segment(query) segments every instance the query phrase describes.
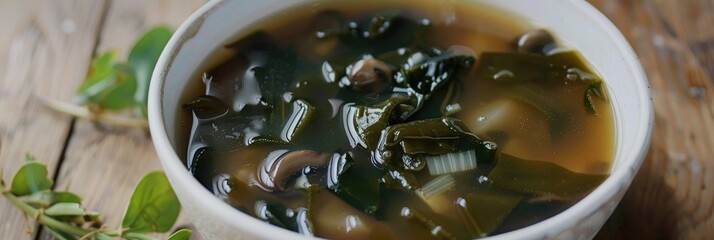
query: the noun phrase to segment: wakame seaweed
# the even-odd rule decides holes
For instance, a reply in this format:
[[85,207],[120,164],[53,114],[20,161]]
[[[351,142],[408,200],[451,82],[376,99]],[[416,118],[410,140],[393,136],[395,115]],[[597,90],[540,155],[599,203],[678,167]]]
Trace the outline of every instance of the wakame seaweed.
[[[608,176],[581,166],[608,166],[610,160],[600,157],[612,152],[609,148],[582,144],[611,144],[608,126],[611,116],[605,84],[576,51],[565,50],[547,30],[537,29],[521,33],[485,15],[464,13],[484,11],[454,7],[455,18],[442,19],[441,5],[420,2],[408,7],[380,3],[370,6],[327,3],[299,9],[307,14],[290,13],[266,19],[222,48],[218,64],[209,66],[196,82],[198,87],[185,97],[180,110],[186,135],[179,131],[177,145],[185,145],[187,168],[204,186],[235,207],[267,223],[309,236],[337,239],[470,239],[488,236],[544,220],[573,204],[600,184]],[[492,22],[479,23],[485,29],[474,29],[464,22],[470,17]],[[375,7],[390,5],[393,9]]]

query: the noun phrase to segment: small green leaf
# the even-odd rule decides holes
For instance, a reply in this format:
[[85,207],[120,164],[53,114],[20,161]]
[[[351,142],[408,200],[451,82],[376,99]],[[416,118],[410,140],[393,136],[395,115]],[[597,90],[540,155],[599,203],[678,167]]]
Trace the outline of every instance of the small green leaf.
[[25,156],[25,161],[28,162],[36,161],[35,157],[28,153],[26,153]]
[[123,238],[129,240],[156,240],[156,239],[151,237],[144,234],[132,232],[127,232],[122,235]]
[[57,239],[60,240],[75,240],[78,239],[74,236],[68,233],[55,229],[51,227],[50,227],[45,228],[49,231],[49,233]]
[[54,198],[52,203],[57,203],[61,202],[74,203],[81,204],[81,197],[71,192],[53,192]]
[[105,233],[99,232],[94,235],[94,238],[97,240],[112,240],[113,238],[109,235]]
[[68,203],[60,202],[62,203],[57,203],[53,205],[49,208],[44,211],[44,213],[50,216],[82,216],[86,215],[86,212],[82,209],[78,203]]
[[81,198],[73,193],[69,192],[53,192],[49,190],[44,190],[37,192],[33,193],[24,199],[24,202],[34,207],[39,208],[47,208],[55,203],[64,202],[81,204]]
[[173,226],[178,216],[180,209],[180,204],[167,179],[164,173],[160,171],[156,171],[145,175],[135,188],[128,206],[122,221],[122,227],[128,229],[126,232],[144,233],[145,232],[166,232]]
[[188,229],[181,229],[177,231],[170,236],[169,236],[168,240],[189,240],[191,235],[192,235],[192,231]]
[[87,211],[86,214],[86,215],[89,219],[89,221],[98,221],[101,214],[98,212],[91,211]]
[[114,60],[116,53],[112,51],[109,51],[95,58],[92,62],[91,67],[86,80],[78,89],[77,92],[83,103],[84,102],[89,102],[98,101],[95,97],[108,88],[114,85],[115,77],[115,72],[114,68],[115,60]]
[[46,208],[52,205],[54,200],[54,198],[53,193],[49,190],[45,190],[33,193],[24,199],[23,201],[28,204],[36,208]]
[[162,51],[172,35],[172,31],[165,27],[157,27],[148,31],[136,42],[129,55],[127,64],[133,68],[137,82],[137,89],[133,96],[135,101],[140,109],[139,113],[143,114],[143,116],[146,116],[146,109],[149,83],[155,66]]
[[137,84],[133,69],[129,65],[116,63],[113,59],[114,53],[110,52],[100,56],[94,60],[92,68],[86,81],[78,90],[79,97],[83,103],[88,103],[109,110],[118,110],[133,106],[137,103],[134,100],[134,95],[137,89]]
[[103,108],[109,110],[118,110],[130,107],[136,104],[133,96],[137,89],[137,81],[131,69],[128,65],[118,64],[114,66],[115,70],[115,81],[113,86],[104,90],[100,96],[99,105]]
[[50,189],[54,182],[46,176],[48,175],[46,165],[42,163],[31,161],[27,161],[20,169],[13,178],[11,185],[11,193],[17,196],[23,196],[44,190]]

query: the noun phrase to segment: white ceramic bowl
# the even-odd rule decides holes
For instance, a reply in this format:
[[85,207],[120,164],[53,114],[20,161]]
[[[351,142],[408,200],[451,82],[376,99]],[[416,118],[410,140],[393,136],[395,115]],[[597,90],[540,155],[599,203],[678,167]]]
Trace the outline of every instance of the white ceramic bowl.
[[[492,237],[496,239],[588,239],[594,236],[610,215],[624,194],[640,166],[649,145],[653,116],[653,112],[647,79],[636,56],[624,37],[608,19],[585,1],[579,0],[466,0],[472,2],[492,5],[519,15],[549,29],[569,46],[577,49],[606,81],[615,111],[616,131],[616,156],[610,177],[585,198],[567,210],[542,222],[514,231]],[[194,179],[175,151],[176,137],[174,133],[175,114],[181,93],[187,83],[211,52],[236,33],[265,17],[312,0],[226,0],[208,2],[185,21],[170,40],[157,64],[153,76],[149,96],[149,118],[151,134],[162,165],[187,214],[205,239],[303,239],[301,235],[265,223],[235,209],[217,198]]]

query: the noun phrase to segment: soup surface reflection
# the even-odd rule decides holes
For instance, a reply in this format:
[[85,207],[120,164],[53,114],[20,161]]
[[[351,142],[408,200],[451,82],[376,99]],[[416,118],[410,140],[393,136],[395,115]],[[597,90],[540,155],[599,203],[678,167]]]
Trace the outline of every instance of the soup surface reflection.
[[359,3],[355,1],[303,6],[269,17],[218,50],[184,93],[177,131],[189,170],[207,188],[239,210],[271,224],[303,234],[336,239],[418,239],[431,238],[466,239],[495,235],[537,223],[567,209],[597,187],[607,176],[614,153],[614,131],[612,110],[604,84],[578,53],[559,43],[556,36],[518,17],[484,6],[446,1],[404,1]]

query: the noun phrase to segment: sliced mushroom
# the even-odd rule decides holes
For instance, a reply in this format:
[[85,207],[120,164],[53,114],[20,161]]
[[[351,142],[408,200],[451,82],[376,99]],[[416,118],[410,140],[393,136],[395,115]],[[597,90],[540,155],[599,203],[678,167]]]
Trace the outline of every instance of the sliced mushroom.
[[282,150],[277,150],[270,153],[261,164],[257,175],[261,186],[267,191],[273,191],[278,190],[282,191],[289,190],[290,185],[288,183],[301,174],[305,167],[319,168],[327,165],[334,154],[330,153],[321,153],[309,150],[300,150],[296,151]]
[[372,58],[367,58],[359,61],[352,65],[349,73],[348,74],[348,78],[354,90],[369,95],[375,95],[385,90],[391,86],[392,80],[392,71],[390,66],[384,62],[380,60]]
[[556,44],[555,39],[549,32],[543,29],[538,29],[527,32],[518,38],[515,43],[518,53],[526,53],[545,54],[554,48]]

